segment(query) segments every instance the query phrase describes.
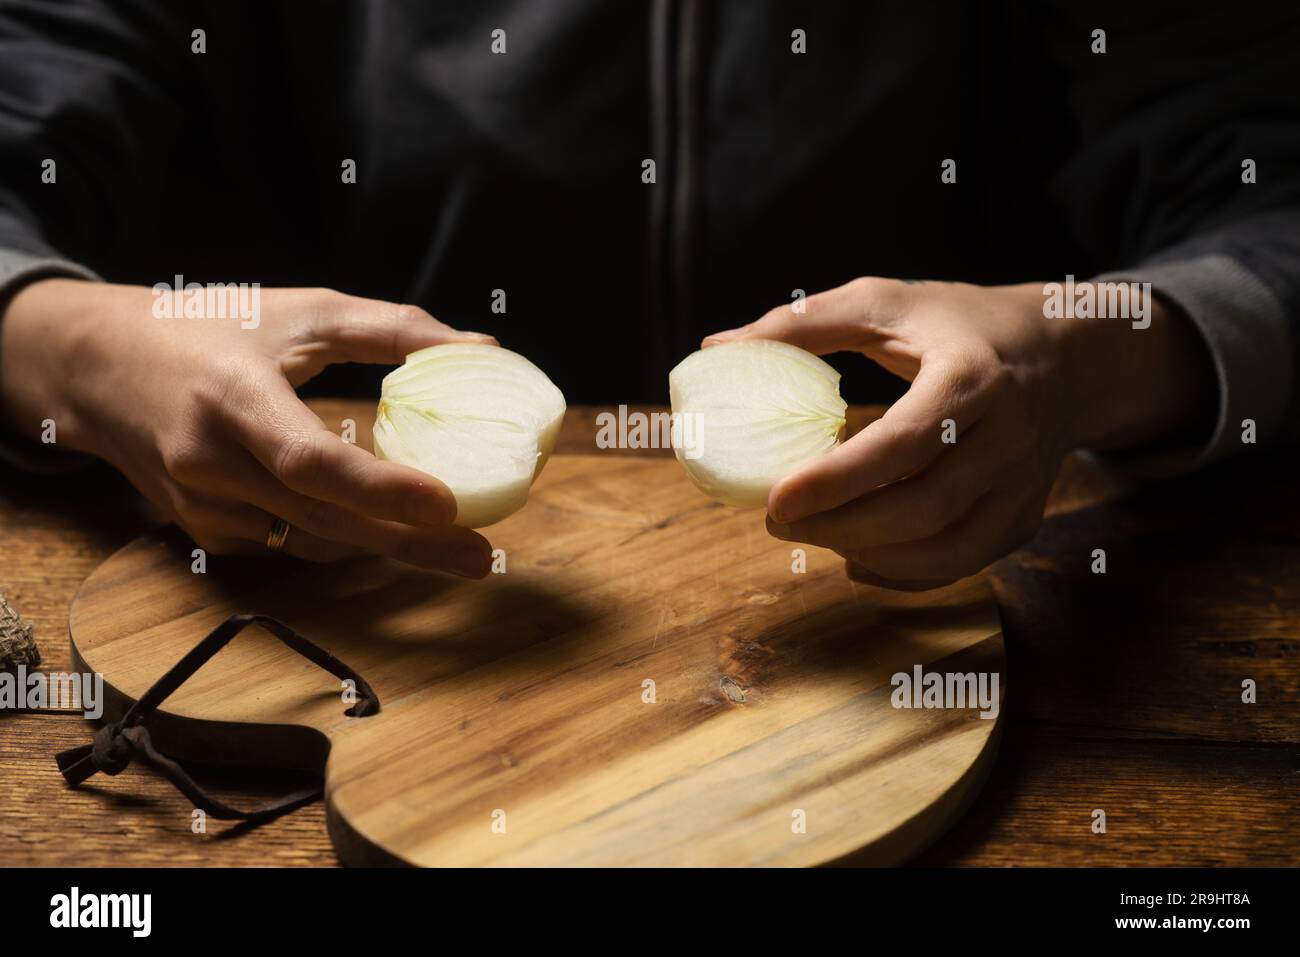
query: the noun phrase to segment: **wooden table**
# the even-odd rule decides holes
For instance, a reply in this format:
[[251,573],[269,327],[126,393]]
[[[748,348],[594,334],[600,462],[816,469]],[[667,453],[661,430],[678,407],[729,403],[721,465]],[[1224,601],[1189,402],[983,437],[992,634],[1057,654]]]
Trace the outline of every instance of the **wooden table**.
[[[1220,466],[1197,477],[1134,490],[1082,459],[1069,460],[1053,492],[1044,526],[1033,543],[994,567],[1009,654],[1009,724],[992,776],[970,813],[918,861],[928,865],[1295,865],[1300,857],[1300,551],[1299,454],[1288,452]],[[139,764],[114,778],[99,777],[81,792],[66,789],[53,763],[54,753],[89,741],[93,729],[77,713],[0,713],[0,865],[336,865],[319,804],[248,832],[213,822],[206,835],[192,834],[188,801]],[[47,672],[70,669],[66,617],[75,590],[96,565],[147,526],[148,512],[126,481],[102,466],[63,478],[0,473],[0,589],[35,627]],[[251,804],[286,788],[287,776],[200,769],[199,779],[239,803]],[[574,408],[567,417],[559,452],[593,451],[596,409]],[[341,419],[347,406],[328,402],[317,406],[328,422]],[[1092,574],[1092,552],[1106,550],[1107,573]],[[1258,704],[1242,703],[1242,681],[1254,680]],[[1096,809],[1105,811],[1106,833],[1092,831]],[[858,428],[879,410],[854,409]]]

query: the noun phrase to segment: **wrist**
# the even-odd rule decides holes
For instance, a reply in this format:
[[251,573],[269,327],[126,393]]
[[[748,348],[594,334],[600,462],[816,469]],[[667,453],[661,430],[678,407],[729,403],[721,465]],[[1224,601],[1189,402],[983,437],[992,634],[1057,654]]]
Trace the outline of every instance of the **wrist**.
[[38,280],[22,287],[0,305],[0,416],[4,428],[27,439],[42,440],[46,422],[54,422],[55,445],[65,450],[89,451],[73,393],[76,381],[83,370],[76,344],[83,337],[89,315],[82,304],[86,289],[94,285],[83,280],[54,278]]
[[1214,424],[1217,378],[1209,350],[1198,330],[1181,309],[1154,293],[1136,304],[1131,316],[1142,314],[1148,319],[1125,317],[1049,319],[1060,348],[1062,374],[1074,399],[1067,435],[1073,448],[1113,450],[1149,445],[1207,441]]

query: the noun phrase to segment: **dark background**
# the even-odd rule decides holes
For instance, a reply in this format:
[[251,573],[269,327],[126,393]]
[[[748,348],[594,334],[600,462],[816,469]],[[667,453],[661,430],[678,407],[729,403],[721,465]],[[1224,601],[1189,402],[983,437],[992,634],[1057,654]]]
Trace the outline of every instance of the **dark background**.
[[[0,187],[0,200],[30,216],[53,248],[116,281],[152,284],[182,273],[186,280],[324,286],[366,296],[419,303],[452,325],[491,332],[546,370],[573,402],[666,401],[666,372],[707,333],[750,321],[802,289],[810,294],[865,274],[994,283],[1080,277],[1135,264],[1203,231],[1300,197],[1279,179],[1242,190],[1240,157],[1285,166],[1296,150],[1297,16],[1292,4],[871,2],[835,3],[552,0],[418,3],[337,0],[255,3],[27,0],[0,15],[0,86],[23,107],[1,121],[0,184],[28,184],[38,156],[60,156],[60,188]],[[850,401],[890,399],[901,385],[860,357],[837,357]],[[316,393],[374,394],[382,370],[335,370],[310,388]],[[491,54],[491,30],[507,30],[508,54]],[[189,51],[194,26],[207,30],[207,54]],[[342,159],[357,160],[358,183],[341,183]],[[507,291],[507,315],[490,313],[493,289]],[[943,159],[958,161],[957,184],[940,182]],[[656,158],[658,183],[641,183],[641,162]],[[807,54],[791,53],[792,29],[807,31]],[[1107,30],[1107,53],[1093,55],[1091,31]]]

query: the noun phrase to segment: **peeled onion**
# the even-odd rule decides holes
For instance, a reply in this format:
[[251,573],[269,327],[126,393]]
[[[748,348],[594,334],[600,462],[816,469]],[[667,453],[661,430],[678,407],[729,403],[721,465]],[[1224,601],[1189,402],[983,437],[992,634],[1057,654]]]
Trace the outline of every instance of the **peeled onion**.
[[403,365],[384,378],[374,431],[375,456],[417,468],[438,478],[452,490],[457,504],[456,525],[473,528],[494,524],[525,505],[530,487],[554,448],[566,406],[562,393],[542,371],[522,356],[494,345],[454,343],[430,347],[410,354]]
[[674,442],[675,454],[695,484],[706,494],[728,505],[765,506],[773,484],[799,467],[833,450],[842,438],[847,407],[839,392],[840,374],[825,361],[793,345],[769,340],[747,339],[721,344],[693,353],[676,366],[668,376],[673,416],[692,415],[700,446],[694,451]]

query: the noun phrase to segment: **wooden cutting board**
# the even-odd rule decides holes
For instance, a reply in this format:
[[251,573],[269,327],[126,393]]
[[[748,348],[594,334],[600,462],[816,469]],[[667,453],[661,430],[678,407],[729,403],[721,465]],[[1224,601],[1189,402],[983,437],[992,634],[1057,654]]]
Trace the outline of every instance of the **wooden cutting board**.
[[287,560],[210,557],[206,575],[191,573],[191,545],[175,532],[145,536],[116,553],[86,581],[72,607],[69,631],[79,668],[103,673],[114,719],[202,637],[233,611],[271,614],[332,651],[369,680],[383,704],[379,715],[346,718],[338,681],[257,628],[250,628],[197,673],[149,722],[159,748],[182,758],[325,770],[330,834],[344,862],[434,865],[798,865],[901,862],[935,839],[972,799],[990,765],[1001,719],[981,719],[977,709],[895,709],[890,678],[899,671],[996,672],[1005,697],[1005,656],[996,607],[983,577],[926,594],[901,594],[850,583],[834,553],[808,548],[806,573],[793,572],[792,546],[767,536],[760,512],[724,508],[699,494],[673,459],[557,454],[541,476],[525,509],[486,532],[506,557],[506,572],[472,583],[371,558],[320,567]]

